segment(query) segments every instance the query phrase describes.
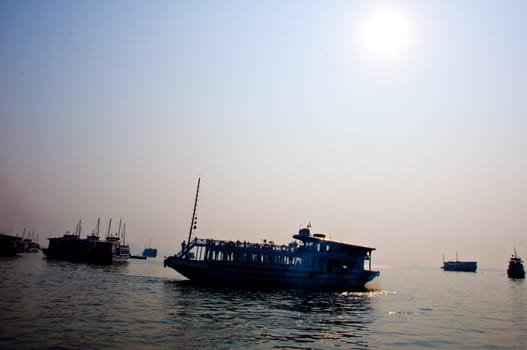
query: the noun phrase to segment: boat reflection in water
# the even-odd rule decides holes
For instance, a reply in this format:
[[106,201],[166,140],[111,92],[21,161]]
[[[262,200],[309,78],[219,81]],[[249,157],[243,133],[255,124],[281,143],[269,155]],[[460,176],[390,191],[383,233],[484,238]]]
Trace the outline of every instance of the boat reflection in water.
[[[342,293],[331,291],[321,291],[279,288],[273,289],[252,289],[202,286],[188,281],[171,281],[165,280],[160,301],[171,322],[186,326],[171,328],[170,336],[175,337],[179,348],[194,348],[198,339],[201,348],[209,349],[242,348],[323,349],[337,348],[346,349],[370,349],[373,325],[376,315],[373,309],[374,299],[380,295],[373,291]],[[206,326],[207,337],[202,335]]]
[[323,234],[311,234],[309,225],[293,235],[294,241],[286,245],[277,245],[272,242],[257,243],[208,239],[191,238],[196,225],[196,208],[200,184],[199,179],[188,241],[182,243],[181,252],[164,260],[164,265],[172,268],[192,281],[207,284],[242,286],[281,287],[356,290],[365,289],[365,284],[380,275],[379,271],[371,271],[371,255],[374,248],[343,243],[330,240]]

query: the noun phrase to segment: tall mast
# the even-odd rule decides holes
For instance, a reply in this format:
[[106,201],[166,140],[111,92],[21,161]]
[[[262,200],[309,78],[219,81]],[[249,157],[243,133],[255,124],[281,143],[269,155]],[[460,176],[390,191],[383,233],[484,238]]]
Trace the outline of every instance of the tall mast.
[[120,240],[121,236],[121,231],[122,219],[120,219],[119,223],[119,227],[118,231],[117,236]]
[[97,233],[97,237],[99,237],[100,223],[100,218],[99,216],[97,223],[96,231]]
[[197,206],[198,198],[200,183],[200,178],[198,178],[198,181],[196,193],[194,206],[191,224],[190,227],[188,239],[187,244],[190,244],[192,232],[196,227],[196,210]]
[[79,236],[80,238],[81,232],[81,219],[79,219],[79,223],[77,225],[76,232],[77,236]]
[[112,218],[109,219],[109,223],[107,237],[108,238],[110,237],[110,233],[111,227]]

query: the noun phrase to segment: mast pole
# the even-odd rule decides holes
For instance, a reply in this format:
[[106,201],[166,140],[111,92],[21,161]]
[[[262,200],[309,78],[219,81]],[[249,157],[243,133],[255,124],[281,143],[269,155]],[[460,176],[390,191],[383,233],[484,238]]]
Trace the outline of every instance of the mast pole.
[[200,183],[200,178],[198,178],[198,181],[196,193],[194,206],[193,210],[192,219],[190,227],[189,234],[187,242],[187,245],[190,244],[192,232],[195,227],[195,219],[197,204],[199,191]]

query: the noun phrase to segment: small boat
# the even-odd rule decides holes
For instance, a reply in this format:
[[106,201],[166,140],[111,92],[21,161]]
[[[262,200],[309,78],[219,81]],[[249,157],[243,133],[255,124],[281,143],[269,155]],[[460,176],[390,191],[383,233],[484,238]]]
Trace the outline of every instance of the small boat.
[[146,257],[150,257],[154,258],[157,257],[157,249],[151,247],[151,239],[150,237],[149,243],[149,247],[144,249],[142,255]]
[[445,261],[443,255],[443,265],[441,268],[445,271],[451,271],[472,272],[476,272],[477,268],[477,262],[475,261],[460,261],[456,252],[456,260],[454,261]]
[[192,238],[192,234],[196,227],[196,208],[199,190],[200,179],[198,183],[191,225],[188,240],[183,242],[181,251],[165,259],[164,266],[169,266],[190,280],[199,283],[226,286],[257,287],[277,287],[323,289],[360,290],[366,289],[365,284],[378,276],[381,272],[371,270],[371,255],[375,248],[361,246],[338,242],[328,239],[325,234],[311,234],[309,225],[293,235],[294,241],[288,244],[280,245],[265,241],[258,243],[222,240]]
[[509,278],[517,279],[521,279],[525,278],[525,272],[522,259],[517,255],[516,249],[514,249],[514,253],[510,258],[508,267],[507,272]]

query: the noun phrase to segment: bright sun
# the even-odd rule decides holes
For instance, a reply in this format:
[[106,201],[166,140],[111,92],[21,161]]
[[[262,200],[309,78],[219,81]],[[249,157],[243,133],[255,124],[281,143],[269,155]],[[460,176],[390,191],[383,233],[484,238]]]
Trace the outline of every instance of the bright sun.
[[374,13],[362,23],[361,30],[361,35],[364,46],[372,53],[381,57],[398,55],[410,44],[411,38],[411,33],[409,21],[403,13],[395,11],[379,11]]

